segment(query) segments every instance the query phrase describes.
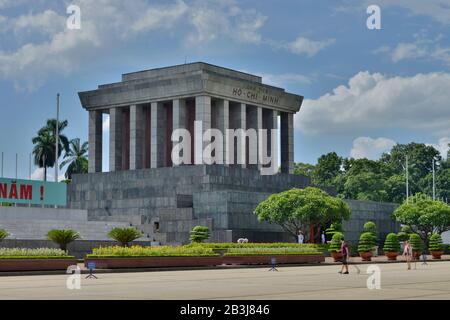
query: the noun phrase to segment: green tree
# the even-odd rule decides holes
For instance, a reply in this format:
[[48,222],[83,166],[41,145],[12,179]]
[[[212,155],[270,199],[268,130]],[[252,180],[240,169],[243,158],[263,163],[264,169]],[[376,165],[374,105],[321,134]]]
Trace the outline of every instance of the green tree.
[[80,139],[76,138],[71,140],[69,144],[69,150],[65,154],[64,159],[60,166],[61,170],[64,166],[68,165],[65,175],[66,179],[71,179],[73,174],[80,174],[88,172],[88,161],[87,157],[88,147],[88,142],[84,142],[81,146],[80,143]]
[[409,239],[412,249],[413,252],[422,252],[424,248],[423,241],[419,235],[415,233],[411,233]]
[[125,247],[129,246],[129,243],[141,237],[142,237],[142,233],[135,228],[131,227],[126,227],[122,228],[118,227],[114,227],[108,234],[108,237],[113,239],[119,242],[121,246]]
[[[44,168],[44,180],[47,181],[47,168],[55,166],[56,158],[56,119],[49,119],[44,127],[39,130],[36,136],[32,138],[32,142],[34,146],[33,151],[34,159],[34,163],[40,168]],[[66,136],[62,133],[67,126],[69,121],[65,120],[63,121],[59,121],[59,140],[58,153],[57,157],[59,158],[63,151],[67,152],[69,148],[69,142]]]
[[315,170],[315,166],[311,164],[298,162],[300,163],[294,163],[294,174],[303,175],[310,178],[311,179],[313,179],[314,174]]
[[202,242],[210,238],[210,232],[208,227],[206,226],[195,226],[190,233],[190,238],[191,242],[195,242],[197,243]]
[[363,232],[360,236],[360,237],[358,245],[358,252],[367,252],[372,251],[377,244],[377,241],[373,233],[369,232]]
[[315,169],[314,181],[317,185],[324,186],[332,186],[332,181],[341,173],[342,158],[337,155],[336,152],[331,152],[326,154],[319,157],[318,162]]
[[370,172],[362,172],[354,175],[348,175],[346,181],[344,185],[344,192],[343,194],[345,198],[361,200],[382,201],[388,201],[388,196],[386,191],[385,180],[382,175]]
[[410,199],[408,203],[405,202],[394,211],[393,216],[401,224],[409,226],[413,232],[418,234],[424,243],[428,246],[428,239],[433,232],[440,234],[450,229],[450,206],[441,201],[434,201],[428,196],[421,194],[417,194],[415,197]]
[[296,238],[299,231],[308,236],[309,241],[314,241],[311,238],[311,230],[315,235],[319,235],[318,231],[321,226],[343,221],[343,219],[347,220],[351,214],[349,206],[343,200],[329,195],[322,190],[312,187],[308,187],[304,189],[292,189],[279,193],[270,195],[269,197],[257,205],[254,213],[258,216],[258,220],[278,224],[287,232]]
[[73,230],[69,229],[53,229],[49,231],[48,230],[47,236],[48,240],[50,240],[58,244],[62,250],[66,251],[67,249],[67,245],[72,242],[80,238],[80,237],[79,233]]

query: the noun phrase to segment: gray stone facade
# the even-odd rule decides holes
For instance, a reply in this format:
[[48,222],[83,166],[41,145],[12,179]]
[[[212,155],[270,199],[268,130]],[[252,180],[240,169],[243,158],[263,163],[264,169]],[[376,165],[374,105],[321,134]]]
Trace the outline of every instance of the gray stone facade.
[[[189,238],[189,231],[196,225],[208,225],[212,231],[212,241],[234,241],[242,236],[256,242],[265,241],[292,241],[293,239],[276,225],[258,221],[253,213],[256,205],[272,193],[279,192],[295,187],[303,188],[309,185],[309,180],[303,176],[292,175],[294,168],[294,114],[299,111],[303,100],[303,96],[287,93],[284,89],[262,84],[262,77],[199,62],[189,64],[124,74],[121,82],[97,86],[96,90],[79,93],[81,104],[89,113],[89,174],[73,176],[73,180],[68,189],[68,204],[72,209],[87,209],[90,220],[126,222],[136,226],[146,233],[147,237],[166,244],[187,243]],[[202,122],[201,134],[210,128],[219,129],[224,135],[227,129],[279,129],[279,150],[272,149],[271,142],[277,137],[269,132],[267,137],[259,134],[255,137],[256,146],[249,147],[237,133],[228,141],[224,140],[224,164],[204,165],[181,165],[172,163],[171,150],[175,143],[171,139],[172,130],[181,128],[188,130],[191,135],[191,159],[207,161],[201,151],[211,142],[211,138],[200,136],[194,128],[198,121]],[[396,226],[389,222],[393,205],[355,202],[349,201],[354,213],[352,220],[344,225],[351,240],[356,238],[362,223],[367,219],[376,220],[382,232],[394,230]],[[110,113],[110,172],[102,172],[101,113]],[[259,155],[265,145],[268,156],[281,155],[281,172],[274,175],[262,175],[259,170],[268,166]]]

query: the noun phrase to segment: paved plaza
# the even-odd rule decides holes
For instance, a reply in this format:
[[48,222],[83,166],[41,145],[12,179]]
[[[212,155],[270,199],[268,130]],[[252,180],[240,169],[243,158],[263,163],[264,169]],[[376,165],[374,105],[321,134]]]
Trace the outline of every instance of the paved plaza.
[[411,271],[406,271],[404,263],[378,264],[381,270],[381,289],[368,290],[366,284],[369,275],[365,273],[369,264],[359,265],[361,273],[357,275],[355,267],[350,266],[350,275],[338,275],[339,265],[287,267],[280,267],[278,272],[269,272],[267,268],[251,268],[208,270],[171,271],[128,273],[112,273],[98,274],[99,279],[84,279],[85,275],[81,275],[81,290],[67,290],[66,285],[67,276],[63,275],[24,276],[0,277],[0,299],[226,299],[384,299],[450,299],[450,261],[441,262],[431,262],[424,266],[420,261]]

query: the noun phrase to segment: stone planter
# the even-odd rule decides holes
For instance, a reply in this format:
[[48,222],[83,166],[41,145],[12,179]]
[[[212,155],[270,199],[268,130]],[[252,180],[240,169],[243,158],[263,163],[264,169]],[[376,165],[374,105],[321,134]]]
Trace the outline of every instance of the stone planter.
[[332,251],[331,254],[332,258],[333,256],[334,262],[338,262],[341,261],[343,256],[342,253],[334,251]]
[[368,251],[370,252],[359,252],[359,254],[362,259],[362,261],[371,261],[372,253],[373,252]]
[[442,256],[444,252],[442,251],[431,251],[431,253],[433,257],[433,259],[441,259],[441,255]]
[[67,270],[68,267],[72,265],[77,265],[77,259],[0,259],[0,271],[39,271],[62,270]]
[[95,262],[97,269],[130,268],[141,268],[164,267],[193,267],[222,265],[222,258],[218,256],[212,257],[123,257],[101,258],[85,258],[85,264],[87,267],[88,262]]
[[415,260],[419,260],[422,253],[421,251],[413,251],[413,257]]
[[274,258],[276,259],[276,264],[304,264],[313,263],[313,264],[322,262],[326,261],[324,255],[297,255],[293,254],[289,255],[259,255],[237,256],[223,256],[223,264],[238,265],[271,265],[271,259]]
[[395,261],[397,259],[398,253],[399,252],[385,252],[385,255],[388,259],[389,260]]

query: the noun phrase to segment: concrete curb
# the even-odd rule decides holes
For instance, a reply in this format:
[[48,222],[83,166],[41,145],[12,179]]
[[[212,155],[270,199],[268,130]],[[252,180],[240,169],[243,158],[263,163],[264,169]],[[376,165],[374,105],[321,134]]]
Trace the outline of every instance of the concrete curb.
[[[213,267],[209,266],[203,267],[172,267],[138,268],[108,269],[96,269],[93,274],[120,273],[156,272],[167,271],[185,271],[208,270],[220,270],[237,269],[260,268],[270,268],[270,265],[222,265]],[[56,270],[52,271],[22,271],[0,272],[0,277],[13,276],[22,276],[45,275],[65,275],[67,274],[65,270]],[[341,262],[321,262],[323,263],[309,264],[290,264],[278,265],[277,268],[294,267],[323,266],[340,266]],[[378,261],[367,261],[349,262],[349,265],[381,264],[398,263],[406,263],[402,260],[390,261],[386,260]],[[81,270],[81,274],[85,275],[89,274],[89,270],[85,269],[84,264],[79,263]],[[427,260],[427,263],[450,261],[450,258],[446,258],[439,260]],[[422,261],[417,261],[418,263],[422,263]]]

